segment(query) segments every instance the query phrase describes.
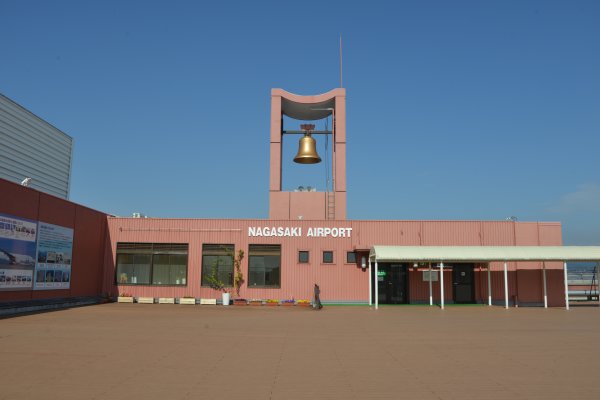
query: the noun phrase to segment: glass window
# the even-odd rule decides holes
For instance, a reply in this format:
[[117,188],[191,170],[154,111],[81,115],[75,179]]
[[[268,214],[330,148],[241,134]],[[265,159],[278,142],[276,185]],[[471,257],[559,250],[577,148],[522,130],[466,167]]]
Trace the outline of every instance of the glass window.
[[249,245],[249,265],[248,282],[249,286],[260,287],[280,287],[281,252],[281,245]]
[[233,287],[233,281],[234,269],[233,265],[234,245],[228,244],[204,244],[202,250],[202,271],[201,286],[210,286],[207,279],[212,273],[213,269],[216,269],[218,278],[221,282],[225,283],[225,286]]
[[298,262],[301,263],[308,263],[309,261],[309,251],[299,251],[298,254]]
[[356,254],[354,251],[350,251],[346,253],[347,257],[347,258],[346,262],[352,264],[356,264]]
[[186,285],[187,275],[188,244],[163,244],[141,243],[117,243],[116,276],[116,283],[134,285],[138,284],[143,285]]
[[117,282],[124,284],[149,284],[150,271],[151,267],[151,255],[145,254],[117,254]]
[[323,251],[323,263],[333,263],[333,251]]
[[153,258],[153,284],[158,285],[178,285],[185,284],[187,272],[187,256],[178,254],[156,254]]

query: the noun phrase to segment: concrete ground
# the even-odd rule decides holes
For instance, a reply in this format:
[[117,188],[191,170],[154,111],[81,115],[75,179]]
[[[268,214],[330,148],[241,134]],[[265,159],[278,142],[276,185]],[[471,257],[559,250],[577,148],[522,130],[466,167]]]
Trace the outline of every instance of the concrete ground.
[[329,306],[320,311],[296,307],[242,307],[125,304],[105,304],[0,320],[0,399],[169,399],[511,399],[600,399],[599,360],[600,308],[582,307],[570,310],[531,308],[506,309],[486,306],[449,307],[445,310],[423,306],[384,306],[377,311],[364,307]]

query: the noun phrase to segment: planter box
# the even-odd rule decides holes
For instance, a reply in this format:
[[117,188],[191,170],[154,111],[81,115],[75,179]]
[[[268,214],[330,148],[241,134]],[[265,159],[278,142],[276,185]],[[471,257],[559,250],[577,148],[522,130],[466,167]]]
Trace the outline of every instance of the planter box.
[[203,305],[216,305],[217,303],[217,299],[209,299],[201,298],[200,300],[200,304]]
[[248,304],[246,300],[238,300],[234,299],[233,302],[234,305],[237,306],[247,306]]
[[279,306],[279,303],[267,302],[264,304],[267,306]]
[[119,296],[117,299],[117,302],[120,303],[132,303],[134,302],[134,298],[132,297],[123,297]]
[[262,306],[262,301],[250,301],[248,304],[248,305],[253,306]]
[[154,298],[152,297],[138,297],[137,302],[137,303],[144,304],[153,304],[154,302]]
[[175,304],[175,298],[159,298],[158,301],[159,304]]
[[290,307],[295,306],[295,303],[284,302],[280,304],[281,306]]
[[295,305],[298,305],[296,306],[303,307],[310,307],[312,306],[311,303],[300,303]]
[[179,304],[191,305],[195,305],[196,303],[196,299],[194,298],[180,298],[179,300]]

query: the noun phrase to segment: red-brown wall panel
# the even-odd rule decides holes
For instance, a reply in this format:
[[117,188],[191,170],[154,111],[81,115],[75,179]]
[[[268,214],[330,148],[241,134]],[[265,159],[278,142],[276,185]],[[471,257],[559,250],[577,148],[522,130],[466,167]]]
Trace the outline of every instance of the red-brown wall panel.
[[40,193],[39,213],[38,214],[37,219],[44,222],[61,226],[73,229],[75,222],[75,211],[78,206],[75,204],[50,195],[44,193]]
[[70,289],[52,290],[38,290],[0,291],[0,301],[12,301],[34,299],[44,299],[83,296],[98,296],[101,292],[101,282],[104,266],[104,255],[106,236],[106,214],[5,180],[0,179],[0,213],[11,215],[22,218],[63,226],[74,230],[71,281]]
[[104,263],[104,244],[106,233],[106,216],[95,211],[82,207],[77,207],[76,212],[73,246],[73,254],[71,290],[71,296],[87,296],[100,294],[101,289],[101,282]]
[[33,220],[37,219],[39,206],[39,199],[42,193],[16,184],[0,178],[0,212]]

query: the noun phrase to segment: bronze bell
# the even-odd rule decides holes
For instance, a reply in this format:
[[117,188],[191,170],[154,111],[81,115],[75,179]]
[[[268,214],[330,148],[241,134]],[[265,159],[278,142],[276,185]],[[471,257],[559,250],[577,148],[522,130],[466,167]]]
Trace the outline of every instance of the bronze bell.
[[321,159],[316,150],[316,142],[314,138],[310,135],[310,131],[314,129],[314,125],[305,124],[300,127],[305,131],[304,136],[300,139],[299,144],[299,149],[297,154],[294,159],[294,162],[302,164],[315,164],[321,162]]

